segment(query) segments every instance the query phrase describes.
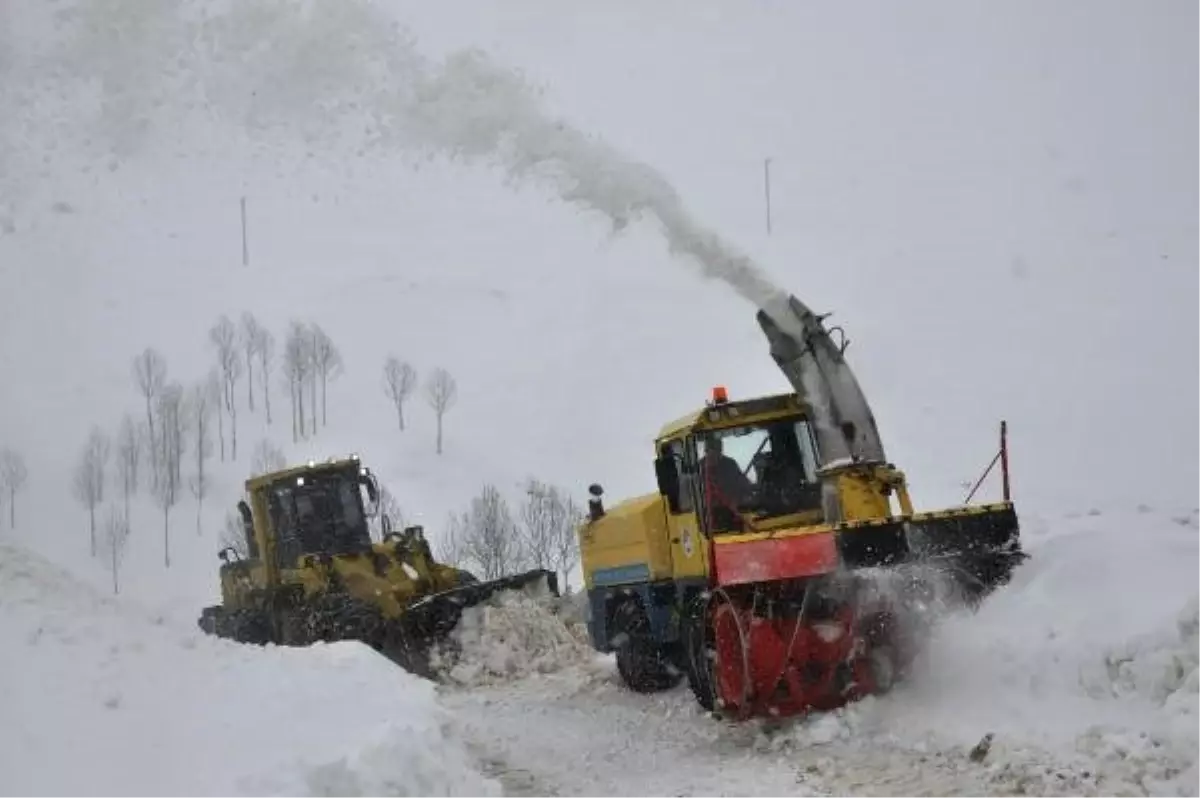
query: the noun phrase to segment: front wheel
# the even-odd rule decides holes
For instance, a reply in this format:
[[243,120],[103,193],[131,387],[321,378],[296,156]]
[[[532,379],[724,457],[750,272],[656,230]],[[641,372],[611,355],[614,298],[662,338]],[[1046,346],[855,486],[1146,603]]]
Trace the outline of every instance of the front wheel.
[[611,626],[611,636],[615,644],[617,669],[624,683],[636,692],[647,693],[663,691],[677,685],[683,676],[672,663],[661,645],[654,640],[650,633],[648,618],[640,605],[635,601],[629,600],[621,603],[614,611]]

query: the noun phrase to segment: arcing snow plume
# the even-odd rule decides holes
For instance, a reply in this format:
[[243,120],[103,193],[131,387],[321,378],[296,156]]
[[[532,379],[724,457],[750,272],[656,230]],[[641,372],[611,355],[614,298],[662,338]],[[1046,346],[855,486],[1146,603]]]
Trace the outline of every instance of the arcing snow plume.
[[200,118],[232,124],[250,134],[269,133],[274,144],[284,132],[303,147],[336,145],[336,153],[371,150],[388,155],[429,152],[498,164],[516,181],[543,183],[568,203],[604,215],[618,231],[647,215],[655,219],[673,254],[687,256],[705,276],[724,281],[743,297],[770,312],[785,296],[749,258],[698,223],[663,176],[541,110],[534,92],[514,71],[494,64],[479,52],[457,52],[438,65],[422,57],[394,22],[363,0],[323,3],[253,0],[237,3],[147,3],[136,0],[98,0],[78,10],[72,36],[53,61],[69,85],[100,88],[99,115],[84,126],[102,132],[115,152],[132,153],[157,131],[161,142],[169,126]]

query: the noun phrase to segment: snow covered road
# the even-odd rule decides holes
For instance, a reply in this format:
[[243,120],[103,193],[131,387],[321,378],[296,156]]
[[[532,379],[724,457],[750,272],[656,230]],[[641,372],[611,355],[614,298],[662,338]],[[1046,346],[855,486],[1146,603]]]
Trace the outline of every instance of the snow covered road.
[[898,734],[891,728],[884,701],[864,704],[842,713],[784,725],[772,731],[755,725],[731,726],[701,715],[685,687],[654,697],[636,696],[617,685],[615,670],[597,668],[541,677],[513,686],[483,688],[447,695],[442,702],[456,713],[452,726],[471,743],[486,772],[500,781],[508,795],[993,795],[1002,794],[1091,795],[1194,794],[1194,786],[1173,791],[1144,781],[1147,762],[1112,751],[1110,761],[1080,752],[1075,755],[1048,752],[997,736],[984,762],[970,761],[971,744],[957,745],[930,733]]
[[[1199,551],[1196,514],[1171,519],[1140,511],[1119,517],[1082,515],[1045,525],[1031,518],[1025,533],[1034,556],[1008,589],[995,595],[978,613],[947,618],[914,679],[882,699],[870,699],[843,711],[766,728],[759,724],[730,725],[702,715],[685,685],[654,697],[634,694],[620,686],[613,663],[551,637],[549,622],[525,605],[510,612],[488,609],[467,632],[465,649],[479,670],[463,670],[464,687],[444,687],[442,703],[454,712],[454,726],[510,794],[723,795],[779,794],[942,795],[949,794],[1194,795],[1198,793],[1196,564]],[[989,753],[978,763],[969,752],[988,733],[994,734]],[[521,677],[521,651],[538,652],[531,669],[543,672]],[[547,640],[554,640],[555,655],[547,655]]]
[[[296,649],[246,647],[210,638],[127,600],[106,598],[48,562],[17,547],[0,545],[0,629],[7,646],[0,663],[0,794],[121,794],[896,795],[1196,795],[1198,786],[1197,594],[1195,576],[1200,540],[1195,513],[1182,519],[1133,514],[1126,518],[1081,517],[1045,528],[1027,524],[1034,559],[976,614],[945,618],[917,674],[890,694],[837,712],[775,725],[727,723],[702,715],[685,685],[660,695],[635,695],[620,684],[610,658],[592,653],[580,633],[539,599],[516,594],[469,611],[457,632],[464,656],[437,687],[399,670],[366,647],[351,643]],[[995,735],[987,756],[974,762],[969,753],[987,732]],[[1122,554],[1136,540],[1137,568]],[[70,751],[73,767],[61,767],[63,751]]]

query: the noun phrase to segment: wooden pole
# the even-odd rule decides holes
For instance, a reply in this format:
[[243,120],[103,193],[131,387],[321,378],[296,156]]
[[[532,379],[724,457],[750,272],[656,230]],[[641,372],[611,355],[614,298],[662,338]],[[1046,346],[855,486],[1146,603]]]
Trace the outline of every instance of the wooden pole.
[[242,244],[242,249],[243,265],[247,267],[249,258],[248,251],[247,219],[246,204],[246,197],[243,195],[240,202],[241,210]]

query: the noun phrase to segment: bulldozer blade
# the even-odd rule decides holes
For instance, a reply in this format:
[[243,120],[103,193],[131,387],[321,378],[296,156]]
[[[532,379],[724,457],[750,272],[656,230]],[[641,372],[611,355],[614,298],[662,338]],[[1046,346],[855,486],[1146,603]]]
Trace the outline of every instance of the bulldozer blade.
[[404,614],[405,624],[410,634],[439,640],[447,635],[457,624],[463,610],[483,602],[498,592],[508,590],[522,590],[542,584],[552,596],[559,596],[556,572],[545,569],[536,569],[483,582],[474,582],[426,596],[407,607]]
[[847,526],[838,536],[838,552],[843,566],[851,569],[881,567],[912,563],[933,565],[950,574],[968,598],[978,598],[1008,582],[1014,568],[1027,557],[1020,544],[1018,519],[1012,504],[1002,503],[915,514],[907,517]]
[[403,614],[388,625],[380,649],[386,656],[407,670],[425,678],[435,679],[436,675],[430,661],[431,650],[447,640],[458,623],[465,609],[483,602],[498,592],[506,590],[522,590],[539,587],[555,597],[559,596],[556,573],[545,569],[536,569],[483,582],[468,582],[457,587],[426,596],[406,607]]

